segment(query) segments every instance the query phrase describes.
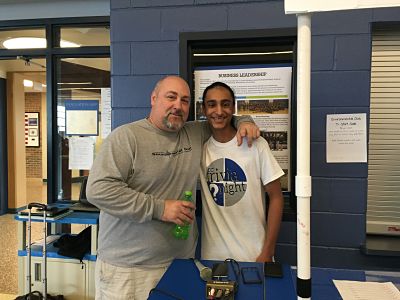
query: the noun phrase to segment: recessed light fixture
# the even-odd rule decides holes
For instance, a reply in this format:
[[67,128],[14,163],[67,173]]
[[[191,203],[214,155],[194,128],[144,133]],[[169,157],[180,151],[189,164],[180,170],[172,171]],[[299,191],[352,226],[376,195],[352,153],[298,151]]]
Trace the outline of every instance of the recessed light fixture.
[[33,81],[25,79],[23,81],[23,85],[26,87],[33,87]]
[[[11,38],[6,40],[2,43],[5,48],[8,49],[21,49],[36,48],[34,49],[41,48],[46,48],[47,44],[47,42],[45,38],[30,37],[19,37],[17,38]],[[60,46],[63,48],[79,47],[81,46],[75,43],[63,40],[60,41]]]
[[56,90],[99,90],[102,88],[98,87],[79,87],[81,88],[75,87],[71,87],[73,88],[59,88]]
[[80,47],[80,45],[73,42],[62,40],[60,40],[60,47],[63,48],[71,48]]
[[91,82],[64,82],[66,83],[61,82],[56,84],[61,85],[90,85],[93,83]]

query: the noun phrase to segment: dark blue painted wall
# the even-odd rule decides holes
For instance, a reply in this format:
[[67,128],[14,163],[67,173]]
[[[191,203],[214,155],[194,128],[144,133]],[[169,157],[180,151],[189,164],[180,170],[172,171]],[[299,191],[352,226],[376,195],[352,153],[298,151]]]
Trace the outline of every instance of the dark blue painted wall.
[[[351,267],[394,267],[393,259],[385,257],[367,257],[360,253],[360,245],[364,243],[366,226],[367,164],[327,164],[325,154],[326,148],[325,131],[326,115],[334,113],[369,113],[369,101],[371,40],[371,25],[375,22],[400,22],[400,8],[372,9],[323,13],[314,14],[312,18],[312,70],[311,113],[311,174],[313,178],[312,195],[312,222],[311,226],[312,264],[320,266]],[[284,1],[206,0],[111,0],[111,27],[112,89],[113,127],[145,117],[149,113],[151,89],[157,80],[166,74],[179,74],[179,32],[188,32],[236,30],[282,28],[295,28],[297,23],[296,17],[284,15]],[[296,264],[296,223],[285,222],[282,227],[277,255],[281,260]]]

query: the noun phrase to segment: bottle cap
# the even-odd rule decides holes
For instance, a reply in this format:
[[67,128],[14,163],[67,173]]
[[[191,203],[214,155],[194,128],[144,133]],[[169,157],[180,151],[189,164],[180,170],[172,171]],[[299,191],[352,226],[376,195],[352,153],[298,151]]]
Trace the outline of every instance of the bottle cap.
[[186,196],[192,196],[192,192],[190,191],[185,191],[184,194]]

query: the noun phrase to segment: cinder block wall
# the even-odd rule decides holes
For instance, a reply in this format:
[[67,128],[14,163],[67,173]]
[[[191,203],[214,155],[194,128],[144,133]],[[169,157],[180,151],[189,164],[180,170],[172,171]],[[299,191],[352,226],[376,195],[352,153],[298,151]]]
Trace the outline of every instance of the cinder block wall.
[[[400,22],[400,8],[315,13],[312,18],[312,70],[311,113],[311,173],[313,177],[311,242],[312,246],[312,265],[317,266],[368,268],[400,267],[399,261],[393,258],[364,256],[359,249],[365,238],[367,189],[367,164],[326,164],[325,115],[335,113],[369,113],[369,101],[371,41],[371,25],[375,22]],[[297,23],[296,17],[284,15],[284,1],[206,0],[111,0],[111,36],[112,82],[112,117],[113,127],[145,117],[149,113],[151,88],[157,80],[166,74],[179,74],[179,32],[190,32],[284,28],[295,28]],[[278,259],[296,265],[296,222],[285,222],[282,227],[278,248]]]

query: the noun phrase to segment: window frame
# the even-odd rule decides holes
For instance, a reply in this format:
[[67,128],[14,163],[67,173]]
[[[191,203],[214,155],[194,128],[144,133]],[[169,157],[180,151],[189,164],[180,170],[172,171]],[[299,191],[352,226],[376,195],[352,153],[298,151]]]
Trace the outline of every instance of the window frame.
[[57,67],[56,63],[58,59],[69,57],[110,57],[110,46],[85,46],[77,48],[58,48],[56,41],[60,39],[60,31],[56,29],[65,26],[110,26],[110,16],[103,16],[99,17],[84,17],[62,18],[34,19],[22,20],[0,21],[0,30],[14,30],[29,28],[44,28],[47,42],[46,48],[36,49],[0,49],[0,59],[14,59],[18,56],[23,56],[31,58],[46,58],[46,73],[47,93],[46,91],[47,120],[42,120],[47,122],[47,203],[53,203],[57,201],[59,174],[57,164],[53,164],[59,156],[57,133],[57,89],[56,85]]

